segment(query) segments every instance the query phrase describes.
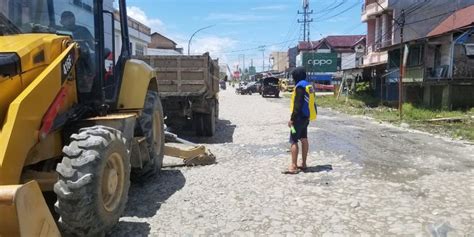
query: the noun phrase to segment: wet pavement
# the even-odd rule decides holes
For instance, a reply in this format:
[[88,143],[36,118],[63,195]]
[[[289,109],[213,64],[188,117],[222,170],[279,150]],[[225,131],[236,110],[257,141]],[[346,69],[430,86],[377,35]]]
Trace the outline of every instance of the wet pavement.
[[[218,134],[212,138],[203,139],[190,137],[193,141],[203,143],[217,155],[218,163],[210,166],[198,167],[165,168],[162,175],[144,184],[132,184],[126,213],[110,236],[183,236],[217,235],[258,236],[262,235],[289,236],[474,236],[474,147],[470,144],[424,133],[400,128],[362,117],[354,117],[320,108],[318,120],[309,127],[310,147],[309,172],[291,176],[281,174],[289,162],[288,143],[289,130],[286,125],[289,116],[288,99],[263,98],[257,95],[236,95],[231,89],[220,93],[220,119],[218,123]],[[178,164],[176,159],[166,158],[166,164]]]

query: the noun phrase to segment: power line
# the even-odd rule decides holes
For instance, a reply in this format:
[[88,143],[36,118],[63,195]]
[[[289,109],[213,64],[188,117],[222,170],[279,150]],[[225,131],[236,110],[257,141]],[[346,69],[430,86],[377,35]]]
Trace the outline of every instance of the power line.
[[330,13],[336,9],[340,7],[346,3],[347,1],[348,0],[344,0],[339,3],[337,1],[333,2],[337,4],[336,5],[332,7],[330,6],[327,8],[315,13],[316,14],[322,14],[322,16],[326,15]]
[[[295,30],[296,32],[296,27],[294,27],[297,19],[298,18],[298,14],[296,14],[294,18],[290,23],[290,25],[287,34],[285,35],[285,39],[288,40],[294,38]],[[280,51],[288,47],[288,44],[284,44],[281,48]]]
[[263,46],[266,48],[270,46],[275,46],[283,44],[290,42],[293,42],[298,39],[296,38],[297,39],[293,39],[285,41],[275,43],[271,43],[259,46],[258,47],[248,48],[241,49],[229,51],[228,52],[222,51],[218,51],[214,53],[229,54],[238,53],[247,51],[258,50]]
[[320,19],[317,20],[320,21],[326,21],[331,19],[329,18],[333,18],[341,15],[347,12],[360,5],[361,3],[361,1],[357,1],[356,3],[352,5],[348,8],[334,15]]
[[452,10],[447,12],[446,12],[430,17],[422,19],[407,23],[404,25],[410,25],[415,24],[426,21],[441,17],[442,16],[444,16],[448,14],[453,14],[451,13],[457,12]]

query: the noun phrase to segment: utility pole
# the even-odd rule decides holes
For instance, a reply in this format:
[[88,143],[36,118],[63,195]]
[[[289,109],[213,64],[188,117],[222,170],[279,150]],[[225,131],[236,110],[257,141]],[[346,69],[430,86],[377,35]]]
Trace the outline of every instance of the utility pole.
[[259,46],[259,51],[263,52],[262,53],[262,72],[265,71],[265,46]]
[[303,41],[305,41],[309,42],[310,40],[310,23],[313,22],[313,19],[309,16],[314,13],[313,10],[309,10],[309,0],[303,0],[303,10],[302,12],[298,11],[298,14],[303,15],[303,19],[298,19],[298,23],[303,24]]
[[404,62],[405,64],[404,55],[404,36],[405,16],[405,10],[402,9],[400,19],[398,22],[398,24],[400,28],[400,57],[399,86],[399,111],[400,121],[403,117],[403,80],[405,68]]
[[[246,65],[245,58],[245,54],[240,54],[239,57],[239,65],[241,65],[242,73],[243,76],[246,77]],[[242,64],[240,64],[240,60],[242,56]]]
[[272,58],[270,54],[269,57],[268,71],[270,71],[274,68],[271,67],[273,67]]

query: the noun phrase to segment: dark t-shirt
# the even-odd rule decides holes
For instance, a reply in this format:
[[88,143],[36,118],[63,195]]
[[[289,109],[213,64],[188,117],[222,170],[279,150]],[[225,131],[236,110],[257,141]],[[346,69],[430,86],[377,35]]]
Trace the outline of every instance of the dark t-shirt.
[[79,40],[80,41],[79,44],[84,44],[88,46],[90,48],[88,49],[94,50],[94,42],[93,44],[94,39],[92,35],[88,29],[86,27],[82,26],[75,25],[72,29],[73,37],[75,40]]

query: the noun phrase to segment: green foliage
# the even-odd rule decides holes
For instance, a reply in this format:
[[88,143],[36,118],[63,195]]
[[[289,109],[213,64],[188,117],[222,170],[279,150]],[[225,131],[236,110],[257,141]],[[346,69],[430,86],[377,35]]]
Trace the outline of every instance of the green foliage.
[[403,107],[403,114],[405,119],[408,120],[426,120],[438,118],[446,118],[461,117],[466,116],[466,113],[461,111],[454,111],[438,110],[434,110],[424,107],[416,106],[412,104],[408,103],[406,103]]
[[362,83],[357,83],[356,86],[356,94],[370,94],[371,90],[370,82],[360,82]]

